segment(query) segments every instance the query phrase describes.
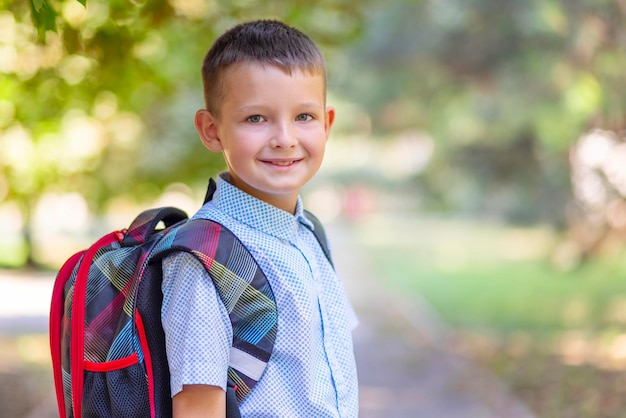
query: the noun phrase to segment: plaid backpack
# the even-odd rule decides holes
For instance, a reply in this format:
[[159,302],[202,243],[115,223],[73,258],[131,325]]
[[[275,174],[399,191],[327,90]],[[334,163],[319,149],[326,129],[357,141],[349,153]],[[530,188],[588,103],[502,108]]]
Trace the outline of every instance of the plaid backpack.
[[[50,319],[50,344],[59,417],[171,417],[171,397],[164,334],[161,324],[161,304],[162,258],[173,251],[186,251],[195,256],[208,272],[229,314],[233,329],[233,345],[228,373],[227,417],[239,417],[238,404],[242,402],[260,378],[271,356],[277,329],[277,313],[274,295],[267,279],[247,249],[233,233],[221,224],[203,219],[189,220],[184,212],[177,208],[167,207],[144,211],[135,219],[127,230],[115,231],[104,236],[89,248],[76,254],[67,260],[58,273],[53,289]],[[330,262],[329,254],[322,226],[309,211],[306,216],[315,224],[315,235]],[[205,201],[210,200],[216,185],[212,180]],[[165,229],[156,229],[161,222]]]

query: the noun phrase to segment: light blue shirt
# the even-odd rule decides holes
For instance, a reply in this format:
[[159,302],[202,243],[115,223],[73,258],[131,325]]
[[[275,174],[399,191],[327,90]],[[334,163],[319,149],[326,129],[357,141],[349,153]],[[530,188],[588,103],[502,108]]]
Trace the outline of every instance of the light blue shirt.
[[[252,254],[267,277],[276,298],[278,317],[278,329],[274,349],[264,374],[240,407],[243,417],[358,417],[358,387],[351,332],[357,321],[342,285],[312,232],[313,226],[303,214],[302,201],[298,199],[295,216],[253,197],[228,184],[228,174],[222,174],[218,179],[216,192],[212,201],[204,205],[194,217],[215,220],[231,230]],[[232,327],[227,313],[206,271],[194,257],[186,253],[177,253],[167,257],[164,262],[162,321],[166,336],[166,345],[171,377],[172,397],[186,384],[204,384],[225,387],[232,339]]]

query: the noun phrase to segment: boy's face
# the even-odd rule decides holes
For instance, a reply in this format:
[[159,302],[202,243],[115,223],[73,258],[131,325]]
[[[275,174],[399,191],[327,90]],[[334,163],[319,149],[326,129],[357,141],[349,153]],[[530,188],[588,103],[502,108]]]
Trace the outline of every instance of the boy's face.
[[254,63],[245,63],[226,69],[222,77],[224,97],[217,115],[201,109],[196,116],[196,127],[204,144],[212,151],[223,152],[231,177],[233,185],[258,198],[293,214],[300,188],[313,177],[321,165],[327,140],[334,117],[334,109],[325,105],[325,82],[322,74],[311,75],[296,71],[290,75],[273,66],[265,66]]

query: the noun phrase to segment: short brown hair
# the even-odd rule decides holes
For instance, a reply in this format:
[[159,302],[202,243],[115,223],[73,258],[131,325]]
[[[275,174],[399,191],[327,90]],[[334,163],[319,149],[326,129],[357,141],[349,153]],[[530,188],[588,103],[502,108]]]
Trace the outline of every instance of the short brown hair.
[[218,104],[224,97],[221,80],[223,70],[234,64],[249,62],[275,66],[289,74],[296,70],[309,74],[322,74],[325,82],[325,65],[323,57],[317,46],[307,35],[296,29],[276,20],[259,20],[240,24],[230,29],[218,38],[211,47],[204,59],[202,69],[202,77],[206,109],[213,113],[218,112]]

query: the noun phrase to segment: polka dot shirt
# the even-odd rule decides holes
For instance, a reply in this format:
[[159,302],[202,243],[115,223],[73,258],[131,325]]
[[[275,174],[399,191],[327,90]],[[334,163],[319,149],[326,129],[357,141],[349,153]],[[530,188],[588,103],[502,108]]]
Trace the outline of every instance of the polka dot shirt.
[[[261,201],[231,185],[225,173],[218,178],[216,191],[212,201],[204,205],[194,217],[216,220],[232,231],[250,251],[267,277],[275,295],[278,313],[278,328],[273,354],[261,378],[240,407],[243,417],[358,417],[358,387],[351,332],[358,322],[341,284],[312,232],[313,226],[304,215],[300,198],[294,215]],[[228,315],[206,271],[194,257],[186,253],[175,253],[164,259],[162,321],[166,336],[167,352],[171,375],[172,396],[179,392],[184,384],[204,384],[225,387],[232,337],[232,329]]]

